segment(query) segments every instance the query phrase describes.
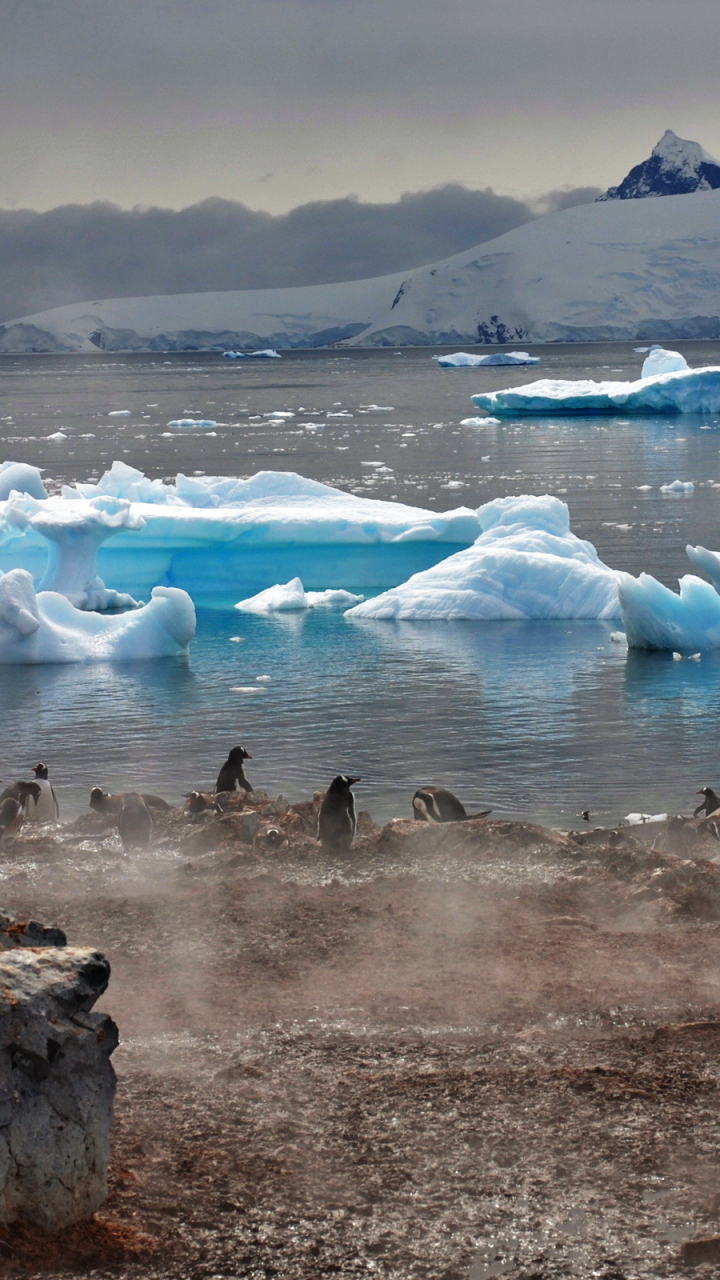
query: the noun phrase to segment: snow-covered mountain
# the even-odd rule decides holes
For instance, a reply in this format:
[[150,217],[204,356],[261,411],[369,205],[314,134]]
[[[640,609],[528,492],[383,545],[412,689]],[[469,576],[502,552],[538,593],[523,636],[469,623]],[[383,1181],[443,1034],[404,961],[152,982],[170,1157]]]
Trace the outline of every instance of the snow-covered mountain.
[[633,167],[619,186],[608,189],[598,200],[631,199],[686,194],[701,190],[720,189],[720,163],[696,142],[679,138],[672,130],[667,130],[655,147],[647,160]]
[[689,194],[649,200],[616,199],[576,207],[546,215],[465,252],[416,271],[364,281],[280,290],[242,291],[108,300],[62,307],[0,326],[0,351],[52,351],[221,349],[225,346],[314,347],[342,341],[351,345],[452,344],[720,337],[720,190],[699,190]]

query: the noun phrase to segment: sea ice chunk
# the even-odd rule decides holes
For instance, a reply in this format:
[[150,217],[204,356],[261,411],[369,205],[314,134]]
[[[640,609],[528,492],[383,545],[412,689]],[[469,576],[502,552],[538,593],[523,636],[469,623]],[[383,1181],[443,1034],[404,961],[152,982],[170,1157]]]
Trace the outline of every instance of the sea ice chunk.
[[535,365],[541,363],[540,357],[535,357],[526,352],[514,351],[512,352],[501,352],[478,355],[460,352],[449,355],[435,355],[431,358],[442,367],[472,367],[510,365]]
[[38,590],[63,594],[76,608],[87,610],[115,608],[134,608],[137,602],[130,596],[107,588],[97,573],[96,558],[99,548],[107,539],[123,530],[139,530],[145,527],[145,521],[126,500],[102,496],[89,501],[63,502],[50,507],[33,499],[11,500],[6,507],[5,520],[22,531],[29,527],[44,538],[48,545],[47,566]]
[[256,351],[243,351],[229,350],[222,353],[225,359],[233,360],[251,358],[263,358],[280,359],[281,357],[279,353],[273,349],[265,349]]
[[300,611],[318,607],[340,607],[347,608],[362,601],[363,597],[341,589],[330,589],[323,591],[305,591],[301,578],[297,577],[285,584],[277,584],[245,600],[238,602],[234,607],[240,611],[259,614]]
[[674,652],[684,655],[689,655],[720,647],[720,595],[712,585],[693,575],[685,575],[679,581],[679,594],[664,586],[649,574],[641,573],[638,578],[622,572],[619,576],[619,599],[629,647]]
[[630,382],[542,379],[524,386],[474,395],[470,397],[476,406],[501,416],[570,413],[654,413],[696,413],[720,411],[720,367],[706,367],[656,375]]
[[690,481],[683,481],[676,479],[675,481],[660,486],[660,492],[678,494],[689,494],[694,492],[694,483]]
[[680,352],[667,350],[658,345],[651,347],[642,367],[641,377],[645,378],[661,374],[670,373],[687,370],[689,366]]
[[551,495],[495,499],[481,507],[477,513],[483,531],[472,546],[451,556],[431,568],[412,576],[407,582],[347,611],[350,618],[439,620],[460,619],[530,619],[613,618],[619,615],[616,573],[600,561],[593,546],[570,532],[568,505]]
[[44,499],[48,497],[39,469],[27,464],[8,461],[0,464],[0,502],[8,499],[12,491],[27,494],[37,499]]
[[212,429],[217,426],[217,422],[213,420],[197,420],[189,418],[184,418],[177,420],[172,420],[167,424],[170,428],[177,429]]
[[148,605],[126,613],[107,615],[77,610],[64,595],[47,591],[36,594],[30,573],[21,569],[15,569],[0,577],[0,664],[75,663],[87,661],[128,661],[170,656],[186,651],[195,631],[195,609],[188,594],[176,588],[156,587]]

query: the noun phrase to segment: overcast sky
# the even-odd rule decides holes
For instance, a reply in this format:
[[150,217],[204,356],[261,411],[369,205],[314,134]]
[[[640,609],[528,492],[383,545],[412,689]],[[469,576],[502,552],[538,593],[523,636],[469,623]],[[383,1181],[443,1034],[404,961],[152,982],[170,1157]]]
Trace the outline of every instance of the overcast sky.
[[354,195],[382,202],[439,184],[458,183],[516,197],[534,196],[559,186],[611,185],[646,154],[667,127],[720,153],[720,115],[717,110],[720,7],[718,0],[481,0],[120,0],[0,0],[0,119],[0,207],[46,209],[63,203],[110,199],[125,207],[156,204],[178,208],[215,195],[278,214],[304,202]]

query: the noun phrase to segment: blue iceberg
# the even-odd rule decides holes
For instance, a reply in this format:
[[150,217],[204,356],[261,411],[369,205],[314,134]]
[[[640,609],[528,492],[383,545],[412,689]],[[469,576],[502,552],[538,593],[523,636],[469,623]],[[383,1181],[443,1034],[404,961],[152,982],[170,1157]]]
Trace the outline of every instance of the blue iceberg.
[[631,382],[543,379],[524,386],[473,395],[472,400],[476,406],[500,417],[539,414],[654,413],[715,413],[720,411],[720,366],[658,374]]
[[501,352],[479,355],[462,352],[446,355],[435,355],[431,358],[442,367],[471,367],[515,365],[535,365],[541,363],[540,357],[535,357],[526,352],[514,351],[512,352]]

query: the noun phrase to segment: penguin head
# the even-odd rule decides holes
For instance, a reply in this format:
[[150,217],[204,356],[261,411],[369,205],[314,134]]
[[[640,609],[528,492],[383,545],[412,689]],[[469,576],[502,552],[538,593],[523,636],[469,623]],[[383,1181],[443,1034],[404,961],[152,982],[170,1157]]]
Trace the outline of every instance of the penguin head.
[[330,790],[341,791],[347,790],[353,785],[361,780],[359,777],[352,777],[345,775],[337,775],[330,784]]
[[246,751],[243,746],[236,746],[230,750],[228,758],[228,763],[237,765],[241,765],[245,759],[252,759],[251,754]]
[[35,774],[36,778],[47,779],[48,775],[48,768],[44,763],[40,762],[31,768],[31,772]]
[[108,798],[108,793],[105,793],[100,786],[94,786],[91,790],[89,803],[91,808],[96,810],[101,808],[104,800]]

